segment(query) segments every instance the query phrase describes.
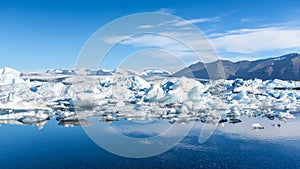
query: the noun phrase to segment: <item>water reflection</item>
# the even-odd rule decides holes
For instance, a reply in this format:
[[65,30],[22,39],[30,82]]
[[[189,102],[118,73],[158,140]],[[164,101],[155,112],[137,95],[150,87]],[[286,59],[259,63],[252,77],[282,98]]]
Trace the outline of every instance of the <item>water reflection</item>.
[[[214,111],[209,112],[189,113],[185,114],[169,113],[157,116],[146,114],[141,112],[141,114],[132,113],[127,116],[126,114],[116,112],[103,114],[102,112],[86,112],[77,113],[73,112],[59,113],[59,115],[53,115],[46,119],[43,119],[26,116],[18,119],[1,119],[0,124],[5,125],[26,125],[37,126],[39,130],[43,129],[45,125],[50,120],[56,119],[59,126],[68,127],[80,126],[87,127],[94,125],[96,123],[108,123],[121,133],[130,136],[138,136],[148,137],[156,135],[160,133],[165,129],[173,125],[195,122],[194,128],[197,128],[198,123],[214,125],[220,131],[225,133],[229,136],[236,136],[263,139],[291,137],[300,137],[300,132],[298,114],[295,112],[291,113],[292,117],[276,114],[276,111],[253,111],[247,110],[238,114],[219,110],[218,112]],[[197,129],[202,132],[206,128],[201,127]]]
[[9,120],[0,120],[0,125],[26,125],[37,126],[38,130],[42,130],[44,127],[46,123],[47,125],[48,120],[43,121],[27,122],[23,122],[19,120],[11,119],[7,119]]
[[80,126],[87,127],[92,125],[92,123],[84,119],[75,119],[73,120],[59,120],[58,126],[59,125],[65,127],[69,127]]
[[[268,118],[260,117],[252,118],[254,117],[242,117],[240,118],[244,121],[243,122],[236,125],[224,125],[223,127],[219,127],[218,130],[229,136],[234,137],[241,137],[244,139],[255,139],[266,140],[287,139],[292,139],[294,138],[299,139],[300,137],[300,131],[299,124],[300,126],[300,121],[298,118],[286,121],[278,120],[280,119],[269,120]],[[257,129],[253,128],[253,124],[259,124],[264,128],[262,129]]]
[[[90,117],[84,120],[56,120],[54,115],[50,120],[34,124],[25,124],[17,120],[1,120],[0,124],[8,124],[0,127],[1,135],[0,146],[1,148],[0,155],[0,168],[32,168],[37,169],[42,167],[47,168],[70,168],[71,165],[74,168],[154,168],[223,168],[227,169],[250,168],[282,168],[293,169],[299,167],[300,149],[299,143],[300,139],[300,121],[297,114],[295,114],[296,118],[284,121],[276,117],[272,120],[265,116],[260,115],[253,117],[242,115],[236,118],[242,121],[239,123],[230,123],[230,118],[223,114],[221,119],[228,119],[220,123],[205,123],[200,120],[195,122],[191,132],[179,143],[171,150],[158,156],[139,160],[123,158],[110,154],[92,143],[80,127],[74,127],[64,128],[70,126],[105,124],[98,119],[105,118],[101,116]],[[119,118],[119,121],[112,121],[109,125],[119,132],[129,137],[142,138],[152,137],[157,135],[167,128],[174,125],[185,125],[181,123],[169,123],[170,119],[158,119],[145,123],[141,123],[123,118]],[[203,125],[217,125],[218,127],[212,136],[203,144],[198,144],[198,137],[203,129]],[[45,122],[49,123],[43,130],[39,131],[34,127],[27,126],[29,125],[38,126],[38,124],[45,125]],[[253,130],[252,124],[259,123],[265,128],[261,130]],[[41,157],[48,160],[40,160]],[[207,121],[215,121],[211,119]]]

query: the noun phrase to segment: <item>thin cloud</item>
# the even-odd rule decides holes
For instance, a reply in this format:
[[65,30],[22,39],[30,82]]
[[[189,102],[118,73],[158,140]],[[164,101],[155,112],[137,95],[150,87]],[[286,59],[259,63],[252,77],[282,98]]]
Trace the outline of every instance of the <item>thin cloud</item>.
[[260,19],[250,18],[242,18],[240,19],[241,23],[252,23],[260,21]]
[[176,11],[174,9],[166,8],[159,8],[161,9],[154,11],[156,12],[163,13],[172,14]]
[[174,23],[174,26],[185,26],[191,24],[202,23],[211,22],[215,22],[219,21],[219,17],[214,17],[210,18],[203,18],[193,19],[189,20],[181,21]]
[[111,44],[115,44],[121,42],[121,41],[126,39],[131,37],[129,36],[131,35],[126,35],[122,36],[119,36],[109,37],[105,39],[104,40],[105,43]]
[[141,25],[137,28],[143,29],[147,29],[154,28],[156,26],[152,25]]
[[253,61],[258,60],[263,58],[260,57],[246,56],[241,55],[241,56],[228,57],[220,56],[220,59],[225,60],[229,60],[233,62],[242,61]]
[[157,47],[174,51],[180,51],[187,50],[187,48],[183,45],[173,39],[163,36],[152,35],[148,34],[150,35],[143,35],[129,38],[122,42],[121,44],[132,45],[136,47]]
[[[105,42],[110,43],[117,41],[121,44],[139,48],[154,48],[166,50],[172,52],[176,56],[181,58],[186,61],[187,59],[189,63],[194,63],[198,61],[200,56],[203,62],[210,62],[214,61],[218,58],[216,54],[215,50],[211,44],[203,35],[196,32],[167,32],[167,35],[162,31],[160,35],[146,34],[134,36],[125,39],[122,37],[112,37],[105,40]],[[127,35],[123,37],[128,37]],[[122,39],[122,41],[119,40]]]
[[242,29],[229,31],[224,34],[221,34],[210,36],[213,43],[216,48],[221,51],[238,53],[243,54],[254,54],[260,52],[267,52],[277,50],[296,49],[300,49],[300,42],[298,38],[300,35],[300,28],[273,27],[265,27],[267,28],[247,29]]

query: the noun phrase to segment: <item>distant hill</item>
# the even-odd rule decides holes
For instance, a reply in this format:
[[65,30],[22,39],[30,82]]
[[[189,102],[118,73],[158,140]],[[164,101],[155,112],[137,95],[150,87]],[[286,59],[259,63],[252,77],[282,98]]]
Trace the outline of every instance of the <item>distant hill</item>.
[[165,70],[158,69],[154,68],[149,68],[147,69],[146,69],[138,73],[138,75],[144,78],[156,76],[164,77],[168,77],[172,75],[171,73]]
[[300,54],[295,53],[291,53],[283,56],[272,58],[263,59],[252,61],[243,61],[233,62],[226,60],[219,60],[214,62],[208,63],[203,63],[199,62],[183,69],[171,75],[177,77],[181,76],[192,77],[202,79],[216,79],[220,78],[233,79],[239,78],[246,79],[251,79],[258,78],[264,80],[272,79],[293,80],[300,80]]

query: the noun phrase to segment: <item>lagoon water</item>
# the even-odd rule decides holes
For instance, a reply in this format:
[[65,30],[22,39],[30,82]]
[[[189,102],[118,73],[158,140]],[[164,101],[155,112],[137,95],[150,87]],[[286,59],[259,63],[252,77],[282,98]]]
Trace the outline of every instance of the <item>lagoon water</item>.
[[[254,118],[242,117],[242,122],[235,124],[226,123],[223,127],[221,125],[208,140],[202,144],[198,144],[198,139],[203,123],[199,122],[195,123],[193,128],[187,136],[178,144],[170,150],[160,155],[147,158],[127,158],[118,156],[106,151],[91,140],[80,126],[70,127],[66,127],[60,126],[56,120],[50,120],[42,130],[38,130],[36,126],[2,125],[0,128],[1,139],[0,140],[0,169],[15,169],[19,168],[28,169],[67,169],[72,168],[76,169],[117,168],[213,168],[231,169],[250,168],[291,169],[300,168],[300,121],[297,115],[296,119],[286,122],[259,117]],[[136,127],[134,122],[122,120],[110,124],[112,127],[128,136],[135,137],[146,137],[151,136],[147,131]],[[261,130],[253,130],[251,124],[256,122],[261,123],[265,128]],[[166,121],[158,120],[156,123],[169,123]]]

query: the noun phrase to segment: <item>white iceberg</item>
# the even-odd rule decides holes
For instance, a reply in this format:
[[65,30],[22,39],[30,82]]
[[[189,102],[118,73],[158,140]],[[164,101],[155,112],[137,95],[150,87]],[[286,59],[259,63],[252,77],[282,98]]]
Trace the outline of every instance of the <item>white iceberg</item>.
[[[65,120],[60,124],[69,124],[73,123],[78,124],[78,119],[82,119],[90,117],[99,116],[106,121],[111,121],[123,118],[134,120],[134,119],[161,118],[170,120],[172,122],[178,122],[201,121],[207,123],[219,124],[221,115],[227,116],[232,124],[240,122],[239,117],[244,115],[251,116],[260,116],[285,120],[295,118],[294,112],[299,112],[300,108],[300,91],[294,89],[300,86],[299,82],[275,80],[271,81],[263,81],[258,79],[250,80],[236,79],[238,80],[219,80],[210,82],[202,83],[194,79],[182,77],[156,77],[145,79],[139,76],[126,73],[122,74],[119,72],[112,76],[93,76],[76,74],[60,81],[38,81],[29,82],[21,78],[19,72],[9,68],[0,69],[0,110],[6,113],[0,114],[0,120],[4,121],[16,119],[28,124],[41,121],[50,115],[60,120]],[[41,118],[31,112],[37,110],[47,113]],[[54,79],[62,75],[53,75]],[[56,73],[62,72],[57,69]],[[280,90],[275,88],[280,86]],[[288,89],[284,89],[285,85]]]
[[262,127],[260,123],[253,123],[252,126],[254,130],[260,129],[264,129],[263,125]]
[[29,79],[25,80],[22,78],[20,78],[20,76],[21,72],[20,72],[8,67],[4,67],[3,69],[0,69],[0,85],[4,85],[20,83],[24,83],[29,82]]

